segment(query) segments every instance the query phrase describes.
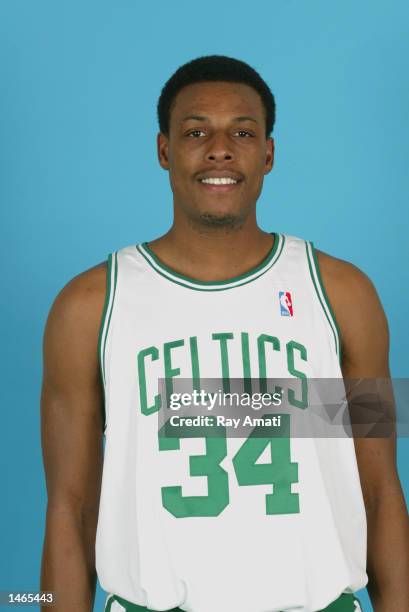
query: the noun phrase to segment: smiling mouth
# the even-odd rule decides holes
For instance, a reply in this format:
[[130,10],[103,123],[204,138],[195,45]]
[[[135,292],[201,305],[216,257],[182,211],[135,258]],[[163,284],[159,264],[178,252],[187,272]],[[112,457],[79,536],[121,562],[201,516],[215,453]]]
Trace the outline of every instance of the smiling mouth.
[[206,184],[219,185],[232,184],[236,184],[238,181],[229,177],[208,177],[210,178],[201,179],[200,183],[201,182]]
[[238,184],[242,182],[239,180],[233,179],[229,177],[210,177],[208,178],[200,179],[198,182],[207,190],[214,192],[227,192],[232,190],[237,187]]

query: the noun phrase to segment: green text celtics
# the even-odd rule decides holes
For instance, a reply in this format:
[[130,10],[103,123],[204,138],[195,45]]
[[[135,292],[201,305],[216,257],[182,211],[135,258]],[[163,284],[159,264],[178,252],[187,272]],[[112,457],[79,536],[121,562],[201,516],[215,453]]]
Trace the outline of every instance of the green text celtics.
[[[300,379],[301,385],[300,393],[296,396],[293,389],[287,389],[287,398],[290,405],[305,409],[308,405],[308,387],[306,374],[295,367],[295,359],[307,362],[308,358],[307,348],[297,340],[281,341],[278,337],[264,333],[253,337],[247,332],[214,332],[199,343],[197,335],[169,341],[157,346],[149,346],[139,351],[137,357],[140,403],[142,413],[149,416],[162,408],[161,393],[148,398],[147,383],[153,363],[159,361],[166,384],[167,398],[173,393],[173,379],[182,375],[177,359],[181,351],[186,352],[185,357],[188,357],[193,388],[200,392],[201,364],[201,355],[208,352],[210,343],[215,346],[219,355],[219,373],[223,383],[223,391],[227,394],[230,390],[230,355],[238,351],[241,358],[244,387],[246,393],[252,394],[251,383],[252,376],[260,380],[260,393],[281,393],[279,388],[267,389],[267,365],[272,354],[279,355],[290,376]],[[255,345],[256,351],[250,352],[251,343]],[[251,354],[256,355],[255,359],[251,360]]]

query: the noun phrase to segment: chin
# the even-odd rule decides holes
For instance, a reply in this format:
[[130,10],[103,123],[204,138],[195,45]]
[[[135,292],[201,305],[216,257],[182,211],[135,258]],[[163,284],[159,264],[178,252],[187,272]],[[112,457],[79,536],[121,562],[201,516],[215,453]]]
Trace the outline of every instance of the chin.
[[239,226],[243,224],[243,219],[241,215],[225,212],[227,213],[219,212],[221,213],[209,212],[204,212],[199,215],[199,219],[202,224],[208,227],[221,228],[227,228],[231,229]]

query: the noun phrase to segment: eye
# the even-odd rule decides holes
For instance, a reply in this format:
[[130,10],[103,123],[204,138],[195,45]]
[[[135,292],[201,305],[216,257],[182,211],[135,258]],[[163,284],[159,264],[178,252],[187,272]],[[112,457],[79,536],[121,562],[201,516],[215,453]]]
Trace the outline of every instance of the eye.
[[251,133],[245,130],[240,130],[235,133],[240,135],[242,138],[244,134],[244,137],[251,137],[252,135]]
[[199,134],[205,133],[201,130],[193,130],[186,135],[189,137],[197,138]]

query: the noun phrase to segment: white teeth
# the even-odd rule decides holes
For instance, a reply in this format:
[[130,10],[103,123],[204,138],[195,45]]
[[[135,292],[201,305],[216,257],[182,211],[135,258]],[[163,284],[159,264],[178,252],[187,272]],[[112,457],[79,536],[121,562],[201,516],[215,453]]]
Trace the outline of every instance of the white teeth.
[[218,185],[236,184],[238,182],[235,180],[230,178],[224,177],[222,178],[206,178],[201,180],[202,183]]

